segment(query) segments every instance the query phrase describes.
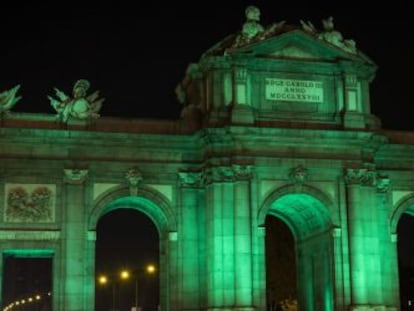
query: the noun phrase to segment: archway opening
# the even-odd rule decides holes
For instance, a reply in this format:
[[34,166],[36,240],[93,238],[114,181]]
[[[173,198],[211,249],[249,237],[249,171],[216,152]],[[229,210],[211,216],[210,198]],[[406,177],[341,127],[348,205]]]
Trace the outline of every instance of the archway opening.
[[2,299],[3,303],[2,310],[8,310],[20,308],[27,308],[27,310],[43,310],[45,311],[52,310],[52,275],[53,251],[42,249],[17,249],[15,250],[9,250],[3,253],[3,270]]
[[[305,193],[285,193],[281,195],[275,194],[269,198],[269,203],[266,213],[265,223],[272,216],[279,219],[279,228],[285,226],[284,231],[289,230],[287,236],[290,241],[290,256],[295,258],[291,262],[290,271],[284,271],[282,267],[278,268],[285,280],[289,278],[296,282],[296,290],[283,295],[295,295],[295,297],[280,298],[284,306],[290,310],[304,309],[311,310],[333,310],[333,259],[331,227],[331,222],[326,204],[329,200],[318,192],[312,191],[324,199],[323,201],[312,195]],[[272,234],[268,227],[266,226],[266,239],[270,241]],[[266,288],[271,290],[271,284],[267,283]],[[267,281],[271,281],[271,276],[267,274]],[[266,250],[266,254],[272,251],[272,248]],[[268,300],[268,305],[272,306],[272,302]],[[274,306],[274,310],[283,310]],[[275,230],[276,238],[278,230]],[[294,269],[292,263],[296,263]],[[276,252],[279,257],[282,255]]]
[[[96,257],[95,274],[97,278],[95,294],[95,310],[106,310],[111,309],[118,310],[131,310],[154,311],[158,309],[159,303],[159,244],[159,235],[156,227],[149,217],[136,209],[130,208],[119,208],[109,212],[100,218],[97,225]],[[151,271],[150,266],[156,269]]]
[[414,310],[414,245],[412,242],[414,223],[414,217],[408,213],[403,213],[399,221],[397,228],[398,240],[397,244],[398,252],[398,266],[399,270],[400,292],[400,296],[401,310],[403,311]]
[[289,303],[294,304],[297,300],[296,262],[295,245],[293,234],[285,223],[277,217],[271,216],[267,216],[265,221],[266,233],[265,248],[266,246],[266,264],[267,304],[267,310],[270,311],[282,310],[282,305]]

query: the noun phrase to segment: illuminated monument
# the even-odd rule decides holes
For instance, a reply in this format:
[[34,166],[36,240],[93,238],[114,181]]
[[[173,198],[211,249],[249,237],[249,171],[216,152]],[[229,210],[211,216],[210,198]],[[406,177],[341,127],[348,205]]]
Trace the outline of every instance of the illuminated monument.
[[379,120],[370,113],[369,86],[375,75],[376,65],[333,28],[332,18],[324,20],[322,31],[305,20],[297,27],[280,22],[266,27],[261,26],[257,8],[249,7],[246,11],[247,20],[239,33],[227,37],[207,51],[197,64],[191,64],[176,91],[184,106],[181,119],[176,121],[132,120],[100,117],[98,113],[103,100],[97,94],[87,95],[89,84],[86,80],[79,80],[71,97],[56,89],[56,98],[49,98],[58,116],[9,112],[16,101],[16,90],[3,93],[1,106],[0,141],[0,245],[3,256],[49,256],[53,263],[53,311],[93,311],[95,284],[94,264],[96,226],[100,217],[118,208],[129,208],[141,211],[153,221],[159,232],[160,244],[160,304],[162,310],[266,310],[265,217],[278,217],[289,227],[295,239],[297,270],[298,301],[300,310],[399,310],[399,298],[396,227],[401,214],[414,211],[414,134],[382,130]]

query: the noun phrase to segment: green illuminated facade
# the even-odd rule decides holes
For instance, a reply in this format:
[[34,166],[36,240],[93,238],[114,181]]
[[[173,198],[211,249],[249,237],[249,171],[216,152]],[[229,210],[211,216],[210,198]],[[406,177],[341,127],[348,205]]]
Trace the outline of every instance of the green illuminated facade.
[[299,310],[335,310],[400,310],[396,227],[401,214],[414,211],[414,133],[389,131],[381,128],[380,121],[370,113],[369,86],[375,75],[376,65],[356,48],[353,40],[346,40],[325,20],[324,31],[317,31],[310,23],[294,26],[277,23],[263,28],[257,19],[248,18],[240,33],[228,37],[208,50],[197,64],[191,64],[176,91],[184,109],[180,120],[166,121],[98,117],[99,104],[94,106],[93,116],[82,110],[89,104],[74,97],[69,109],[58,111],[58,122],[53,114],[0,113],[0,250],[4,257],[10,255],[51,257],[53,262],[53,280],[52,297],[54,311],[94,311],[96,229],[100,217],[118,208],[129,208],[141,211],[153,221],[159,232],[160,246],[160,306],[163,311],[188,310],[237,311],[266,310],[266,217],[278,217],[289,227],[295,240]]

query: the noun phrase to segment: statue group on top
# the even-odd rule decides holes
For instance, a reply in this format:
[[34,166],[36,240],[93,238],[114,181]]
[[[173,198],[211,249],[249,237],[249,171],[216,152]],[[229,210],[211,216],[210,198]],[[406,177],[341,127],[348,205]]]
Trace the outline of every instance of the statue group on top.
[[305,22],[302,20],[300,20],[303,30],[313,35],[317,36],[317,38],[323,40],[344,50],[347,52],[355,54],[356,52],[356,44],[354,40],[350,39],[345,40],[340,32],[334,29],[333,17],[331,16],[322,20],[322,24],[325,31],[319,32],[310,21]]
[[[96,119],[100,116],[99,112],[105,99],[103,98],[99,98],[99,91],[96,91],[88,95],[87,92],[90,86],[90,82],[84,79],[80,79],[73,85],[72,97],[54,87],[56,98],[49,96],[48,97],[52,106],[57,113],[57,119],[63,123],[67,123],[70,118],[81,120],[89,120]],[[9,113],[11,110],[21,98],[21,96],[17,96],[17,93],[20,88],[20,84],[14,87],[1,93],[0,94],[0,117],[2,117]]]
[[[274,23],[267,27],[263,27],[260,23],[260,17],[261,13],[258,7],[251,5],[246,8],[245,12],[246,20],[242,27],[241,31],[237,34],[231,44],[227,45],[225,48],[225,52],[232,49],[239,48],[254,42],[258,42],[285,31],[294,28],[285,26],[285,21]],[[357,52],[355,41],[351,39],[345,40],[340,32],[334,29],[333,17],[332,16],[322,20],[323,30],[319,30],[309,21],[299,20],[303,31],[317,38],[335,46],[349,53],[356,54]],[[207,52],[207,54],[213,53],[223,48],[223,43],[225,46],[228,39],[228,37]]]

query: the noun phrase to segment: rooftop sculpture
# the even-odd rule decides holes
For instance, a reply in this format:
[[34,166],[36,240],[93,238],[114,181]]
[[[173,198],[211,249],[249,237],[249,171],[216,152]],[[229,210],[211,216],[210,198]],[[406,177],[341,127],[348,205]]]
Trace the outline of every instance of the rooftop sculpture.
[[289,25],[284,21],[277,22],[265,27],[260,24],[260,10],[255,6],[248,6],[245,11],[246,19],[240,32],[228,36],[208,50],[203,56],[225,54],[244,46],[265,40],[271,37],[294,30],[300,29],[318,39],[326,42],[351,54],[356,54],[357,52],[355,41],[351,39],[345,40],[340,32],[334,29],[333,16],[322,20],[323,30],[319,30],[309,21],[300,20],[301,26],[297,25]]
[[1,93],[0,94],[0,117],[5,114],[9,112],[21,98],[21,96],[16,96],[19,89],[20,89],[20,85],[16,85],[16,86],[12,88]]
[[99,98],[99,90],[87,96],[87,92],[90,86],[89,81],[82,79],[75,82],[73,87],[72,98],[56,88],[54,88],[58,99],[48,96],[51,104],[57,113],[57,117],[62,123],[67,123],[70,117],[80,120],[87,120],[99,118],[99,112],[101,108],[104,98]]
[[282,21],[278,23],[275,23],[265,28],[260,24],[260,10],[255,6],[251,5],[246,8],[245,13],[246,17],[246,21],[243,25],[241,32],[237,36],[232,46],[233,47],[239,47],[248,44],[253,41],[258,41],[263,40],[275,33],[277,30],[282,28],[286,21]]
[[322,20],[322,23],[324,30],[320,32],[314,26],[311,22],[305,22],[302,20],[300,20],[303,30],[313,35],[317,36],[318,39],[323,40],[344,50],[350,53],[356,53],[356,45],[354,40],[350,39],[344,41],[342,34],[338,31],[334,29],[333,17],[331,16]]

